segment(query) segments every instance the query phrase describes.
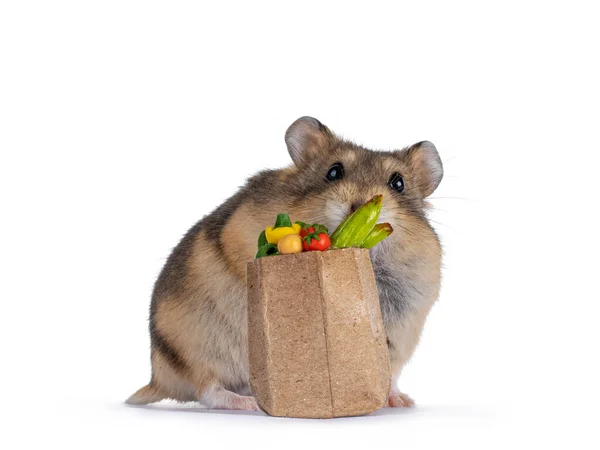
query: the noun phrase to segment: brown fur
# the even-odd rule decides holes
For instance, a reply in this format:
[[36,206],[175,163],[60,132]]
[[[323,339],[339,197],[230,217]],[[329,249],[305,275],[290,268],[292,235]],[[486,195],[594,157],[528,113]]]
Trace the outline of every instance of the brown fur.
[[[150,383],[130,397],[129,403],[142,404],[170,398],[182,401],[201,400],[208,391],[219,397],[227,390],[241,394],[248,394],[247,325],[245,286],[245,266],[254,257],[258,234],[271,224],[278,213],[286,212],[295,220],[326,224],[332,231],[347,213],[352,204],[362,203],[378,193],[385,194],[381,221],[389,221],[396,230],[391,237],[373,249],[371,253],[379,289],[393,372],[396,378],[416,347],[427,316],[439,293],[440,281],[441,249],[436,235],[426,219],[424,197],[434,191],[441,178],[441,163],[433,146],[426,142],[398,152],[373,152],[339,139],[315,119],[301,118],[287,130],[286,143],[296,165],[284,169],[262,172],[250,179],[238,193],[192,228],[173,251],[156,283],[151,304],[150,325],[152,348],[152,375]],[[337,161],[344,165],[345,179],[330,183],[323,180],[329,167]],[[407,184],[402,194],[391,190],[387,183],[393,172],[402,174]],[[389,404],[402,406],[411,403],[394,389]],[[249,397],[230,397],[229,407],[248,407]]]

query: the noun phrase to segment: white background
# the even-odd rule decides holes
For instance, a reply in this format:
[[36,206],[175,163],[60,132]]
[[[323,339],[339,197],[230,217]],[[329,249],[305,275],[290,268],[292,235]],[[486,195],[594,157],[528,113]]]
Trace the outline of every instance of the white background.
[[[598,449],[599,349],[597,180],[599,105],[598,15],[591,2],[308,2],[63,2],[2,1],[0,8],[0,120],[1,420],[0,447],[123,448],[523,448],[557,445]],[[288,125],[301,115],[312,115],[343,136],[375,149],[398,148],[425,139],[434,141],[445,163],[446,177],[435,194],[433,219],[446,249],[443,292],[427,323],[422,341],[399,386],[419,403],[413,411],[383,411],[368,417],[322,421],[274,419],[261,414],[228,413],[186,408],[159,411],[124,407],[121,401],[149,380],[148,306],[152,285],[171,248],[191,225],[226,199],[255,171],[290,163],[282,137]]]

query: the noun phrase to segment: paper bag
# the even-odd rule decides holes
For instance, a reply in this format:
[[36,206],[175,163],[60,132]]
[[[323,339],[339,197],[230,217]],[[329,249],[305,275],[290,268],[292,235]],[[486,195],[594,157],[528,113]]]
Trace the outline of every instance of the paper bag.
[[260,258],[248,264],[247,269],[250,385],[260,407],[270,415],[288,417],[327,418],[367,414],[381,408],[386,402],[390,386],[390,367],[385,331],[383,326],[376,284],[368,250],[352,248],[322,252],[317,251]]

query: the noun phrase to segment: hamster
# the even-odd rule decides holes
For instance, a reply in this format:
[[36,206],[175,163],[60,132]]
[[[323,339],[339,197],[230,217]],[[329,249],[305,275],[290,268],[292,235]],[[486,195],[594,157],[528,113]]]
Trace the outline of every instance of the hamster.
[[331,231],[351,212],[376,194],[385,194],[379,222],[389,222],[395,230],[391,236],[371,250],[371,254],[388,342],[393,379],[388,402],[391,407],[412,406],[412,399],[397,389],[397,379],[416,347],[427,316],[439,295],[441,276],[441,246],[437,235],[427,219],[427,197],[436,189],[443,177],[442,163],[434,145],[426,141],[392,152],[372,151],[338,137],[319,121],[310,117],[301,117],[287,129],[285,140],[293,165],[282,169],[263,171],[250,178],[238,192],[191,228],[174,249],[156,281],[150,305],[151,381],[127,399],[126,403],[139,405],[170,399],[178,401],[198,401],[210,408],[259,410],[250,392],[247,345],[246,263],[254,259],[258,236],[274,219],[278,213],[287,212],[293,220],[325,224]]

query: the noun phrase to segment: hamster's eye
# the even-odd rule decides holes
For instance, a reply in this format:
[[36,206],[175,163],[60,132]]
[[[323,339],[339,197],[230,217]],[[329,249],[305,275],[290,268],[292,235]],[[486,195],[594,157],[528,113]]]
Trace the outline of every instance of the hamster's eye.
[[393,189],[400,193],[404,191],[405,187],[404,179],[403,178],[399,173],[395,172],[396,173],[393,173],[389,180],[388,185]]
[[331,166],[328,171],[326,175],[326,180],[330,182],[342,179],[344,175],[344,169],[343,165],[339,162],[337,162]]

